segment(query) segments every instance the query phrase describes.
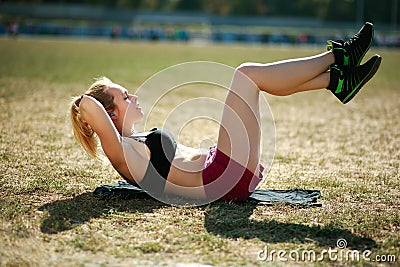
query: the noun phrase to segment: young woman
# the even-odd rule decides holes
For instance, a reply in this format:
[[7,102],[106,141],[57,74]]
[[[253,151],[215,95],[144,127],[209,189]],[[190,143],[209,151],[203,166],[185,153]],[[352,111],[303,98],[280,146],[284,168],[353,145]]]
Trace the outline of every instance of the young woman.
[[[143,118],[143,114],[137,96],[131,94],[123,87],[106,78],[99,79],[81,96],[74,98],[71,104],[71,115],[73,128],[76,139],[91,156],[98,157],[97,147],[99,139],[104,152],[114,168],[129,182],[140,186],[153,196],[160,197],[166,194],[173,194],[193,199],[214,200],[221,198],[227,200],[243,200],[249,197],[261,180],[263,168],[259,162],[260,148],[259,103],[259,94],[261,90],[273,95],[283,96],[309,90],[327,88],[343,103],[350,101],[367,81],[376,73],[382,58],[376,54],[363,65],[359,65],[373,41],[373,25],[367,22],[356,35],[347,41],[328,41],[328,51],[314,56],[294,59],[267,64],[246,63],[236,67],[226,99],[220,127],[217,145],[211,148],[208,154],[202,154],[199,150],[176,144],[172,135],[165,129],[155,128],[149,132],[139,133],[134,132],[134,124]],[[247,136],[247,140],[243,141],[243,136]],[[238,125],[242,125],[242,131]]]

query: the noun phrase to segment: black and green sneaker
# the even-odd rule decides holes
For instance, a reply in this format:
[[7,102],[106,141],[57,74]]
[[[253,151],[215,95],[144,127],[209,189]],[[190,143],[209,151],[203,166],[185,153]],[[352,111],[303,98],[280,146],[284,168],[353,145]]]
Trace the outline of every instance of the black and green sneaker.
[[351,38],[347,41],[340,40],[336,41],[329,40],[328,43],[327,50],[330,51],[332,50],[335,58],[335,64],[351,68],[359,66],[363,58],[371,46],[374,34],[373,24],[367,21],[360,30]]
[[334,64],[330,66],[330,83],[327,88],[344,104],[350,101],[359,91],[374,75],[377,71],[380,65],[382,59],[379,55],[375,55],[369,60],[364,64],[354,68],[349,69],[345,67]]

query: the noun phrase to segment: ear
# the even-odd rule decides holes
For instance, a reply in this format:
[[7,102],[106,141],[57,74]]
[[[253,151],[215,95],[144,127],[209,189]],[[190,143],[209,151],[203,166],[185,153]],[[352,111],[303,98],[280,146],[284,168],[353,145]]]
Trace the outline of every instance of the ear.
[[119,117],[119,111],[117,107],[114,110],[110,111],[107,112],[110,118],[114,123],[117,122],[117,121]]
[[110,113],[109,114],[109,115],[112,121],[116,121],[117,119],[116,115],[114,115],[116,114],[112,112]]

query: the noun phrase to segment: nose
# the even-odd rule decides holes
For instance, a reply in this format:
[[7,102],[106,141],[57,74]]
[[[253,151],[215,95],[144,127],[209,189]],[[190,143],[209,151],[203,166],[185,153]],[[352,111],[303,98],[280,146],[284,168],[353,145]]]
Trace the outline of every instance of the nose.
[[129,95],[130,100],[136,103],[138,102],[138,96],[130,94]]

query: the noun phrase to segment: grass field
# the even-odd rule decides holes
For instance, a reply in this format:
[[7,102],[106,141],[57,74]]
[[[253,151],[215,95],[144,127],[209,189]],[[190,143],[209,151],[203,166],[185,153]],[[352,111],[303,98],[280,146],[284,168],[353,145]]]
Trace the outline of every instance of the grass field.
[[[285,189],[293,188],[318,189],[322,192],[321,207],[303,208],[285,205],[265,206],[219,202],[202,207],[172,207],[149,199],[98,199],[91,194],[99,184],[114,183],[120,179],[110,166],[90,159],[75,142],[67,115],[67,108],[70,97],[81,94],[94,77],[106,75],[134,92],[139,85],[153,74],[171,65],[194,60],[208,60],[235,66],[245,61],[267,62],[292,57],[307,56],[322,50],[312,48],[249,46],[195,46],[183,44],[170,44],[69,40],[23,39],[15,40],[1,39],[0,92],[0,266],[173,266],[177,263],[199,263],[220,266],[265,266],[271,262],[257,260],[258,252],[266,247],[270,250],[298,251],[313,250],[318,254],[335,247],[338,239],[346,239],[348,249],[360,252],[371,250],[371,260],[378,256],[395,255],[396,263],[400,265],[400,74],[400,52],[392,50],[383,51],[371,50],[366,57],[378,52],[383,58],[383,63],[376,76],[351,103],[342,106],[327,90],[304,93],[287,97],[267,97],[276,122],[276,154],[270,171],[260,188]],[[200,126],[181,141],[194,146],[194,141],[217,128]],[[321,264],[352,265],[375,264],[371,261],[330,261],[326,256]],[[309,261],[291,262],[291,264],[308,265]],[[217,97],[224,97],[218,92],[210,92]],[[281,264],[275,257],[275,264]]]

